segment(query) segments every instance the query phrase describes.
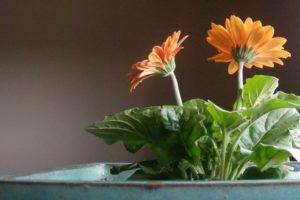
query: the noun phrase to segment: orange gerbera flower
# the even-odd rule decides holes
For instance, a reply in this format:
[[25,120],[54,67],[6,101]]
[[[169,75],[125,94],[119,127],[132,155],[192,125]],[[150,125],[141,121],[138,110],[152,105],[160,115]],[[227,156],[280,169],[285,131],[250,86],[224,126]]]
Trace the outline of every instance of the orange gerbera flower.
[[229,62],[228,73],[233,74],[237,71],[239,66],[238,63],[243,62],[246,67],[250,68],[253,66],[260,68],[264,66],[270,67],[274,67],[274,63],[283,65],[281,58],[286,58],[292,56],[289,52],[284,50],[283,46],[287,40],[281,37],[273,37],[274,33],[274,28],[271,26],[262,26],[261,21],[254,21],[250,18],[247,18],[244,23],[239,17],[231,16],[230,19],[226,19],[225,27],[212,23],[211,28],[208,32],[207,42],[218,50],[218,54],[208,59],[217,62]]
[[160,46],[155,46],[152,50],[147,59],[137,63],[132,66],[132,71],[128,75],[130,79],[131,86],[130,90],[131,92],[144,80],[152,76],[158,75],[164,77],[169,76],[174,70],[176,66],[175,63],[175,55],[184,47],[180,46],[182,43],[188,36],[185,36],[179,40],[181,32],[178,31],[173,33],[173,35],[169,36],[164,43]]

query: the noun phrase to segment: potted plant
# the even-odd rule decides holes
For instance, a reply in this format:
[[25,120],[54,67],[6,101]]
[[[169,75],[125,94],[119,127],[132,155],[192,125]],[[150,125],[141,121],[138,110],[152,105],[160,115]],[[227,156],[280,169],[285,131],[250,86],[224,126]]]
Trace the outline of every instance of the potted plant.
[[[300,161],[300,145],[299,141],[300,131],[300,97],[294,94],[276,91],[279,80],[275,77],[263,75],[256,75],[244,81],[243,71],[245,67],[250,69],[254,67],[274,67],[274,63],[283,65],[282,59],[286,59],[292,55],[282,47],[286,42],[286,38],[274,37],[274,28],[270,26],[263,26],[261,21],[253,21],[250,17],[243,21],[238,17],[232,16],[225,21],[225,26],[212,23],[211,28],[208,32],[207,42],[217,49],[218,54],[207,59],[211,61],[229,63],[228,73],[237,75],[237,97],[232,110],[225,110],[213,102],[200,99],[193,99],[183,102],[175,74],[175,56],[183,49],[182,44],[188,36],[181,37],[181,31],[174,32],[161,46],[154,46],[147,59],[134,64],[129,75],[131,85],[131,92],[144,80],[154,76],[171,78],[175,97],[177,105],[170,105],[154,106],[143,108],[133,108],[108,116],[104,120],[92,124],[86,128],[87,132],[94,134],[107,144],[112,144],[121,140],[128,152],[135,153],[144,147],[151,149],[156,154],[156,159],[127,164],[111,164],[101,165],[101,171],[103,180],[96,179],[91,182],[76,182],[70,185],[75,187],[73,195],[87,194],[96,199],[100,195],[108,199],[225,199],[283,199],[287,195],[292,198],[299,199],[300,193],[296,192],[300,183],[297,179],[298,163],[289,162],[291,157]],[[50,193],[66,194],[68,190],[58,186]],[[64,169],[60,175],[66,175]],[[94,167],[92,173],[97,173]]]

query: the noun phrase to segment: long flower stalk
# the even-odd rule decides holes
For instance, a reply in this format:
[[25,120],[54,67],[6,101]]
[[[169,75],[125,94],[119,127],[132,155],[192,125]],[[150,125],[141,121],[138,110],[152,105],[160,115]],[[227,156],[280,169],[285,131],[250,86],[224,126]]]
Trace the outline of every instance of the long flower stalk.
[[171,80],[172,78],[173,88],[174,94],[176,101],[179,106],[182,106],[183,105],[182,100],[180,93],[180,92],[177,79],[173,70],[170,74]]
[[237,110],[240,110],[242,107],[242,91],[244,82],[243,78],[243,74],[244,62],[242,61],[238,63],[239,67],[238,72],[238,82],[237,97]]

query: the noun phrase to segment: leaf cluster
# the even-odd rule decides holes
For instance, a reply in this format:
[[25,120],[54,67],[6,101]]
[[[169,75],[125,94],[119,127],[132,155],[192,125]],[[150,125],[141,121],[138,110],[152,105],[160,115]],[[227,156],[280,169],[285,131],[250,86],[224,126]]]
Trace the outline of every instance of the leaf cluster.
[[246,81],[242,93],[242,106],[238,111],[235,107],[232,111],[223,109],[212,102],[199,99],[193,99],[185,102],[183,106],[175,106],[171,105],[129,109],[119,113],[105,117],[102,121],[91,124],[86,130],[100,138],[107,144],[112,144],[121,140],[129,152],[134,153],[145,147],[151,149],[155,154],[157,159],[149,161],[144,161],[112,168],[111,172],[116,174],[123,171],[135,169],[130,179],[148,179],[217,180],[251,179],[258,178],[283,178],[293,169],[285,165],[291,156],[300,161],[300,137],[300,116],[298,110],[300,106],[300,96],[275,91],[278,86],[278,79],[270,76],[257,75]]

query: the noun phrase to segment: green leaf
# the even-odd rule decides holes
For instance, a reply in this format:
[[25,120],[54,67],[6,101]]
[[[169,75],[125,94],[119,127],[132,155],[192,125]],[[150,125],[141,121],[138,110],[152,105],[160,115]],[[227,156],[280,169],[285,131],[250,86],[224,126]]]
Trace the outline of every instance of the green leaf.
[[131,153],[135,153],[143,147],[145,143],[144,141],[139,141],[141,142],[135,141],[131,141],[128,140],[123,142],[124,143],[124,147],[127,148],[125,149]]
[[234,129],[241,125],[245,120],[241,114],[239,112],[235,111],[228,111],[221,108],[211,102],[209,102],[207,106],[207,109],[211,115],[215,123],[218,124],[223,131],[229,131]]
[[184,124],[183,124],[179,134],[181,138],[181,140],[189,158],[191,158],[193,164],[200,165],[200,161],[201,155],[200,150],[197,144],[197,140],[203,135],[207,132],[204,126],[203,121],[205,119],[204,116],[199,114],[197,110],[185,110],[185,112],[182,119]]
[[300,129],[293,129],[295,130],[291,130],[290,132],[292,139],[292,146],[295,148],[300,149]]
[[148,141],[149,137],[147,137],[150,133],[151,129],[155,127],[160,128],[155,122],[156,117],[159,116],[159,108],[148,108],[144,109],[135,108],[118,113],[114,115],[107,116],[103,121],[92,124],[86,128],[86,131],[95,135],[99,137],[107,144],[112,144],[119,140],[123,141],[127,149],[131,152],[136,152]]
[[199,179],[201,175],[205,174],[204,169],[201,167],[203,166],[195,165],[186,160],[183,159],[179,162],[178,167],[179,171],[181,172],[182,176],[184,179],[188,179],[193,180],[195,177],[195,179]]
[[250,159],[251,161],[255,163],[257,167],[263,171],[270,168],[270,167],[282,164],[282,163],[287,162],[290,156],[291,155],[289,151],[288,151],[283,148],[278,147],[271,145],[269,145],[259,144],[256,149],[254,153],[251,154]]
[[253,119],[255,119],[266,113],[271,111],[274,110],[282,108],[295,108],[294,105],[287,101],[281,99],[277,99],[278,98],[274,99],[269,99],[261,104],[262,105],[257,106],[257,107],[247,111],[245,111],[249,113],[248,116],[249,116]]
[[[112,166],[111,170],[110,168],[110,173],[113,175],[121,173],[121,172],[131,170],[140,168],[139,167],[139,163],[130,163],[132,164],[118,165]],[[150,162],[152,161],[148,161],[146,162]]]
[[183,111],[182,107],[176,106],[163,106],[161,110],[160,111],[161,120],[165,129],[171,132],[175,132],[180,130],[181,128],[181,119],[183,115],[184,109]]
[[261,102],[261,104],[256,107],[245,111],[249,113],[245,115],[251,116],[252,119],[255,119],[264,114],[270,111],[281,108],[293,108],[300,109],[300,97],[296,95],[292,94],[288,94],[283,92],[278,92],[271,98],[265,99],[265,100]]
[[283,165],[284,166],[274,168],[270,168],[264,171],[261,171],[258,167],[252,166],[247,168],[239,179],[245,180],[258,179],[282,179],[286,177],[290,172],[290,167]]
[[181,161],[177,161],[165,166],[162,166],[155,160],[139,162],[126,165],[114,166],[111,170],[111,174],[118,174],[125,171],[132,171],[133,175],[129,178],[130,180],[151,179],[163,179],[161,178],[168,179],[183,179],[188,180],[199,179],[204,173],[203,169],[200,165],[195,165],[184,159],[179,160]]
[[274,95],[279,99],[284,101],[287,102],[288,105],[292,108],[300,109],[300,96],[298,96],[294,94],[288,94],[281,91],[278,92]]
[[259,143],[270,144],[278,144],[283,141],[282,139],[286,137],[288,131],[294,129],[299,128],[299,113],[294,109],[289,109],[284,108],[280,109],[277,109],[267,113],[252,122],[243,132],[240,142],[240,146],[245,149],[251,150],[256,147]]
[[125,171],[131,171],[132,175],[127,179],[129,180],[149,180],[168,179],[178,179],[182,178],[179,170],[177,166],[177,163],[172,163],[168,165],[164,166],[162,166],[156,161],[158,160],[152,160],[148,161],[144,161],[130,164],[126,165],[115,166],[110,170],[111,174],[118,174]]
[[278,109],[268,112],[252,122],[243,132],[239,144],[243,153],[250,155],[250,159],[257,164],[257,166],[263,169],[266,169],[274,164],[279,164],[286,160],[292,154],[297,160],[300,159],[300,151],[297,149],[292,147],[292,137],[291,130],[299,129],[299,114],[296,109],[282,108],[284,109]]
[[184,158],[196,164],[200,164],[200,151],[196,142],[206,131],[203,122],[205,116],[200,113],[198,109],[194,108],[187,108],[179,106],[158,106],[160,107],[139,108],[135,108],[106,117],[103,121],[92,124],[85,130],[101,138],[106,144],[111,144],[117,141],[122,141],[129,152],[135,153],[145,145],[146,145],[158,155],[158,160],[161,165],[166,165],[176,160]]
[[188,109],[191,109],[196,110],[201,114],[207,116],[208,116],[207,113],[208,113],[207,110],[207,102],[201,99],[192,99],[190,100],[185,102],[183,106]]
[[220,149],[218,148],[218,144],[213,137],[206,135],[204,136],[202,136],[198,141],[198,145],[201,150],[201,163],[205,172],[204,178],[213,179],[218,175],[217,172],[219,165],[221,161]]
[[[193,163],[199,165],[200,163],[200,152],[196,142],[200,138],[201,134],[202,136],[206,131],[202,121],[206,118],[196,109],[181,107],[169,107],[162,109],[161,113],[164,126],[170,134],[170,138],[175,138],[174,140],[176,143],[168,145],[169,141],[161,141],[161,145],[165,147],[164,145],[169,146],[169,151],[175,153],[173,152],[178,152],[176,158],[174,156],[174,160],[176,160],[184,158],[191,161]],[[151,145],[153,149],[157,149],[155,144]]]
[[243,88],[242,97],[243,107],[248,108],[254,107],[259,104],[259,103],[265,99],[270,98],[273,94],[275,90],[278,86],[278,79],[274,77],[270,76],[260,75],[256,75],[252,78],[246,79],[246,83]]

